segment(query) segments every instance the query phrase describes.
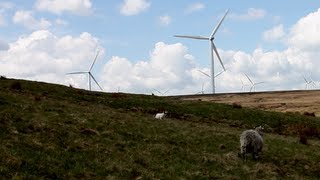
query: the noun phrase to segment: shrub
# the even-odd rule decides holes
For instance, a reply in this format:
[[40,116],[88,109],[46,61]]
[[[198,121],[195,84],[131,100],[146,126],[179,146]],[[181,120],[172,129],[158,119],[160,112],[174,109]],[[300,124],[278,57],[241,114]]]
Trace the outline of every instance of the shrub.
[[22,90],[21,83],[19,82],[13,82],[11,85],[11,89],[14,90],[21,91]]
[[1,75],[0,78],[2,80],[8,79],[6,77]]

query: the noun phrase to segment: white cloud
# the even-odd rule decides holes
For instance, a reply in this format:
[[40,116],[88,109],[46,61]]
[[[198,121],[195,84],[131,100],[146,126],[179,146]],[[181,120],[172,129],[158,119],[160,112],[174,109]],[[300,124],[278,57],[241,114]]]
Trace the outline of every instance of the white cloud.
[[278,41],[282,39],[283,37],[284,39],[285,33],[284,28],[282,24],[281,24],[277,26],[276,26],[271,29],[264,32],[263,35],[264,40],[269,41]]
[[47,20],[43,18],[39,19],[41,20],[37,20],[33,17],[33,13],[30,11],[17,11],[13,17],[13,21],[15,24],[19,24],[24,26],[28,28],[33,30],[42,29],[46,29],[50,27],[51,25],[51,23]]
[[320,20],[319,22],[320,14],[320,8],[315,12],[311,13],[308,15],[300,19],[291,29],[290,37],[288,40],[289,45],[292,46],[296,47],[300,49],[306,49],[311,50],[320,48],[320,34],[319,36],[320,28]]
[[[0,52],[0,69],[1,75],[14,78],[19,78],[63,84],[67,85],[71,82],[76,82],[75,86],[87,89],[87,83],[86,76],[82,75],[76,76],[66,76],[65,73],[75,71],[86,71],[91,64],[96,52],[97,48],[99,48],[99,43],[97,39],[88,33],[83,33],[77,37],[67,36],[59,37],[46,30],[41,30],[31,33],[30,35],[21,37],[14,42],[10,43],[9,50]],[[104,54],[102,50],[101,57]]]
[[150,94],[155,89],[159,91],[164,92],[170,89],[170,93],[175,93],[182,92],[183,89],[187,89],[196,84],[192,77],[192,71],[195,67],[192,56],[187,53],[187,48],[180,43],[174,44],[166,44],[162,42],[158,42],[151,53],[149,61],[140,61],[136,63],[131,63],[128,59],[115,56],[104,66],[103,74],[104,80],[104,86],[107,91],[115,91],[119,88],[123,91],[127,92],[144,93]]
[[52,13],[59,14],[59,15],[65,12],[69,12],[73,14],[80,15],[87,15],[91,14],[92,10],[92,4],[91,0],[37,0],[35,4],[36,9],[40,10],[41,11],[47,11]]
[[265,17],[267,13],[265,10],[261,9],[253,8],[249,8],[245,14],[238,14],[234,13],[230,14],[230,18],[235,20],[248,21],[261,19]]
[[205,8],[205,5],[202,3],[198,3],[200,2],[196,3],[195,3],[188,6],[186,10],[186,13],[191,13],[195,12],[200,11]]
[[254,82],[264,81],[265,83],[257,86],[257,90],[265,90],[304,89],[305,87],[303,76],[310,77],[316,82],[320,82],[320,71],[317,70],[320,65],[318,60],[320,56],[320,38],[318,38],[317,33],[319,31],[320,23],[318,20],[320,17],[320,9],[315,12],[308,15],[302,18],[289,29],[288,35],[284,35],[284,27],[280,25],[265,33],[266,37],[270,40],[276,40],[280,39],[288,42],[287,48],[281,51],[273,51],[267,52],[260,48],[251,53],[227,51],[222,51],[221,54],[222,58],[226,61],[228,72],[222,75],[220,83],[218,86],[222,91],[239,90],[241,89],[241,84],[240,77],[246,84],[250,84],[242,74],[246,73],[252,78]]
[[159,17],[160,24],[164,26],[168,26],[171,22],[171,17],[168,15],[164,15]]
[[68,25],[68,22],[62,19],[56,19],[55,22],[57,25]]
[[152,4],[145,0],[125,0],[121,6],[120,13],[126,16],[129,16],[136,15],[144,11],[150,7],[150,5]]

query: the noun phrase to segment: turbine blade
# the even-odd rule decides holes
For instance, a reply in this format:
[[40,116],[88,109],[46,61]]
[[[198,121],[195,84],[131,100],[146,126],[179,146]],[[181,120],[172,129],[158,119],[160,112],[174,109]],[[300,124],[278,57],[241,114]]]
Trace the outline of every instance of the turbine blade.
[[91,66],[89,70],[89,73],[91,71],[95,63],[100,51],[97,51],[97,53]]
[[155,89],[152,89],[158,92],[160,94],[162,94],[159,90]]
[[308,82],[306,78],[305,77],[304,75],[303,77],[306,83]]
[[102,88],[92,74],[90,73],[91,78],[93,79],[100,89],[100,90],[104,90]]
[[210,78],[210,75],[200,70],[198,70],[199,72]]
[[212,32],[210,36],[210,39],[213,39],[214,36],[220,26],[225,18],[229,11],[229,9],[227,9],[224,15],[220,21],[217,25]]
[[223,71],[219,72],[219,73],[214,76],[217,77],[223,73],[225,71]]
[[266,82],[257,82],[259,83],[255,83],[255,85],[262,84]]
[[252,85],[253,84],[254,84],[247,74],[245,74],[245,75]]
[[65,73],[68,74],[84,74],[89,72],[73,72],[71,73]]
[[213,42],[214,41],[211,41],[212,47],[216,54],[220,62],[220,63],[222,66],[224,70],[225,72],[226,70],[222,61],[216,47]]
[[170,89],[167,89],[169,90],[167,90],[162,94],[166,94]]
[[202,40],[209,40],[209,38],[208,37],[200,36],[194,36],[180,35],[174,35],[174,37],[183,38],[195,39]]

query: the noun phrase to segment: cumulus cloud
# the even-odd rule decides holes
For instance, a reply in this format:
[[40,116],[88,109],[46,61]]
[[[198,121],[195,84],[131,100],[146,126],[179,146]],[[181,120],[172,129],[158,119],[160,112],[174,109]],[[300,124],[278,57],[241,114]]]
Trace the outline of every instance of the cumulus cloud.
[[125,0],[121,6],[120,11],[121,14],[127,16],[128,16],[136,15],[144,11],[150,7],[151,3],[145,0]]
[[59,15],[65,12],[67,12],[78,15],[87,15],[91,14],[92,10],[92,4],[91,0],[37,0],[35,4],[36,9],[37,9],[41,11],[47,11],[55,14],[59,14]]
[[30,11],[18,11],[14,14],[13,18],[13,22],[16,24],[18,24],[22,25],[27,28],[33,30],[42,29],[46,29],[50,27],[51,25],[50,21],[46,20],[47,19],[42,18],[39,20],[38,20],[33,17],[33,13]]
[[317,68],[320,64],[318,60],[320,56],[320,40],[316,34],[320,27],[320,23],[318,20],[320,16],[320,9],[302,18],[289,29],[289,33],[285,36],[283,31],[284,27],[280,25],[268,31],[264,35],[269,39],[284,39],[287,43],[287,48],[281,51],[265,51],[259,47],[251,53],[227,51],[221,52],[223,58],[227,60],[228,73],[225,73],[222,77],[223,81],[228,83],[221,85],[221,88],[227,91],[233,88],[232,85],[236,84],[241,88],[241,82],[240,80],[232,82],[232,77],[239,77],[248,84],[250,84],[243,75],[245,73],[252,77],[254,82],[262,81],[267,82],[260,85],[260,90],[272,90],[295,89],[305,89],[305,83],[303,76],[310,78],[319,83],[320,78],[320,73]]
[[307,50],[318,49],[320,46],[320,38],[319,34],[320,30],[320,22],[316,20],[318,19],[319,21],[320,15],[320,8],[315,12],[311,13],[308,15],[300,19],[291,29],[290,38],[289,36],[288,42],[290,46],[292,46],[296,47],[300,49],[309,49]]
[[248,21],[261,19],[265,17],[267,13],[265,10],[261,9],[253,8],[249,8],[246,13],[242,14],[238,14],[234,13],[230,14],[230,18],[235,20]]
[[[66,76],[65,73],[76,71],[87,71],[92,62],[96,52],[96,48],[100,48],[98,39],[86,32],[76,37],[68,36],[70,35],[59,37],[47,30],[34,31],[34,32],[27,36],[23,36],[13,42],[9,43],[9,50],[0,52],[0,69],[1,75],[4,75],[8,77],[35,80],[68,85],[70,83],[75,82],[74,86],[87,89],[87,80],[85,75]],[[103,55],[103,50],[101,54]]]
[[164,92],[170,89],[170,93],[180,93],[187,88],[195,90],[197,84],[192,77],[192,71],[195,67],[192,56],[187,52],[187,48],[180,43],[174,44],[166,44],[162,42],[158,42],[150,54],[150,61],[140,61],[136,63],[133,63],[126,58],[115,56],[105,65],[103,70],[104,82],[104,87],[107,87],[107,91],[114,91],[119,88],[126,92],[147,93],[149,94],[155,90],[162,92]]
[[164,16],[160,16],[159,19],[160,24],[164,26],[168,26],[171,22],[171,17],[168,15],[162,15]]
[[284,39],[285,33],[284,28],[282,24],[281,24],[277,26],[276,26],[271,29],[264,32],[263,35],[264,40],[269,41],[278,41],[282,39],[283,37]]
[[195,12],[200,11],[205,8],[205,5],[202,3],[198,3],[200,2],[196,3],[195,3],[188,6],[186,10],[186,13],[191,13]]

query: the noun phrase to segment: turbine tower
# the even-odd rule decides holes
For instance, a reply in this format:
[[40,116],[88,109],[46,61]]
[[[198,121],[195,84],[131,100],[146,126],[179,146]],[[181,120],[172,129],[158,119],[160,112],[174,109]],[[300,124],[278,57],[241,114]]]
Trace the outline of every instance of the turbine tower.
[[91,71],[94,65],[99,54],[99,51],[98,51],[90,68],[89,71],[82,71],[78,72],[66,73],[69,74],[88,74],[88,84],[90,92],[91,90],[91,78],[93,79],[96,84],[97,84],[100,89],[100,90],[104,90],[102,88],[92,74]]
[[223,67],[224,71],[226,70],[223,64],[217,49],[213,41],[214,40],[214,36],[219,28],[221,24],[225,18],[229,11],[228,9],[227,9],[224,15],[221,19],[217,25],[213,30],[209,37],[201,36],[194,36],[178,35],[174,35],[174,37],[183,38],[195,39],[200,40],[208,40],[209,42],[210,51],[211,63],[211,71],[212,89],[214,95],[215,93],[215,83],[214,66],[214,58],[213,51],[214,51],[219,60],[222,67]]
[[250,92],[252,92],[252,89],[254,93],[255,91],[255,87],[256,85],[264,83],[265,82],[260,82],[256,83],[251,80],[247,74],[245,74],[245,75],[250,82],[252,86],[251,85]]
[[[198,71],[209,78],[212,77],[210,75],[200,70],[198,70]],[[224,71],[222,71],[220,72],[213,77],[215,78],[222,74]],[[202,94],[204,94],[203,90],[204,84],[202,84]]]

